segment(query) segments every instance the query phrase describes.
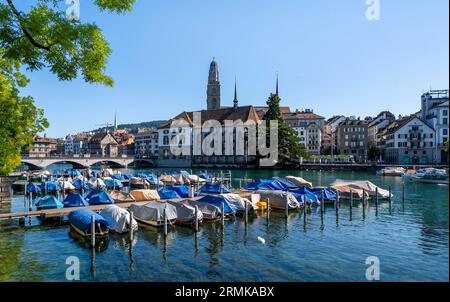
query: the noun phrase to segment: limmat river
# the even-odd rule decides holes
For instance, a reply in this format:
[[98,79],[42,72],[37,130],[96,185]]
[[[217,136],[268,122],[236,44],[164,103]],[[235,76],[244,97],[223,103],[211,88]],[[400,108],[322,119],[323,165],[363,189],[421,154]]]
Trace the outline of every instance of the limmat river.
[[[247,228],[242,218],[226,221],[223,229],[220,224],[204,224],[196,236],[192,229],[178,226],[170,227],[167,239],[162,232],[151,228],[139,228],[131,245],[129,235],[110,235],[108,241],[104,241],[94,257],[86,242],[70,235],[68,225],[41,225],[36,217],[31,220],[31,226],[19,227],[17,221],[0,221],[0,281],[67,281],[66,274],[74,258],[80,261],[80,281],[325,281],[366,281],[366,271],[372,263],[366,264],[367,257],[378,257],[381,281],[449,281],[449,187],[445,185],[406,182],[406,200],[402,201],[402,177],[384,177],[362,172],[335,172],[246,170],[233,172],[233,178],[261,178],[275,176],[296,175],[312,181],[315,186],[321,185],[325,186],[337,179],[352,180],[369,180],[385,189],[390,185],[395,196],[390,207],[387,201],[381,201],[377,211],[373,202],[363,211],[362,203],[356,202],[351,212],[348,201],[343,201],[337,217],[333,205],[326,206],[322,220],[319,208],[313,208],[304,221],[302,210],[291,213],[286,220],[283,213],[273,211],[268,222],[264,217],[251,217]],[[12,204],[1,208],[1,212],[19,211],[24,209],[24,195],[15,195]],[[265,239],[265,244],[258,241],[258,237]]]

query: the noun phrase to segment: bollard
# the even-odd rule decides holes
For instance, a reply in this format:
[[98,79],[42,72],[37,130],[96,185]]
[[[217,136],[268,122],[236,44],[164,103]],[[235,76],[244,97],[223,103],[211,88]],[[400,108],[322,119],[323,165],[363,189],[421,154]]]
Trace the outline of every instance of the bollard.
[[244,200],[245,206],[245,215],[244,213],[245,217],[245,223],[247,226],[248,222],[248,203],[245,201]]
[[166,237],[168,232],[167,225],[167,206],[166,206],[163,211],[164,227],[164,234]]
[[225,213],[224,206],[224,202],[222,202],[221,205],[221,225],[224,226],[225,220]]
[[198,216],[198,207],[199,206],[195,205],[195,213],[194,211],[195,218],[195,222],[194,227],[195,225],[195,231],[198,232],[199,225]]
[[95,249],[96,240],[95,236],[96,238],[95,225],[95,214],[92,214],[91,217],[91,244],[93,249]]

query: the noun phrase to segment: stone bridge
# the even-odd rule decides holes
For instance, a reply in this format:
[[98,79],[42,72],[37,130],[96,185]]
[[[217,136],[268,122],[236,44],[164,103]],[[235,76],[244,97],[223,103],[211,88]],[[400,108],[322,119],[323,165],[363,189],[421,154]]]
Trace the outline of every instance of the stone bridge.
[[149,165],[155,165],[156,160],[144,158],[124,157],[109,158],[103,157],[68,157],[33,158],[22,157],[22,163],[28,166],[32,170],[39,170],[46,169],[48,166],[56,164],[71,164],[75,169],[79,169],[88,168],[95,165],[102,164],[107,165],[113,167],[120,167],[125,168],[129,166],[129,165],[143,163]]

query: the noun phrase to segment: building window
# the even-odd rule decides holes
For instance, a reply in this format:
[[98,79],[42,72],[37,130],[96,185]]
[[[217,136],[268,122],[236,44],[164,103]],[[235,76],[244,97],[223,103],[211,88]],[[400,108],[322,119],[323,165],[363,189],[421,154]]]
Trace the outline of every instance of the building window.
[[443,118],[443,124],[446,125],[448,124],[448,118]]
[[443,129],[443,135],[446,135],[444,136],[448,135],[448,129]]
[[443,110],[443,116],[446,116],[444,117],[448,116],[448,110]]

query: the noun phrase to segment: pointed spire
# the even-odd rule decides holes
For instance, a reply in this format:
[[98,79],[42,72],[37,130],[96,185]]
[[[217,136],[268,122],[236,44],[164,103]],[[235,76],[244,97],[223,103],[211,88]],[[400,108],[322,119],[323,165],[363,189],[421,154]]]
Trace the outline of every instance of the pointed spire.
[[279,96],[279,82],[278,77],[278,73],[277,71],[276,84],[276,95]]
[[237,81],[235,76],[235,83],[234,98],[233,103],[235,110],[238,106],[238,102],[237,91]]

